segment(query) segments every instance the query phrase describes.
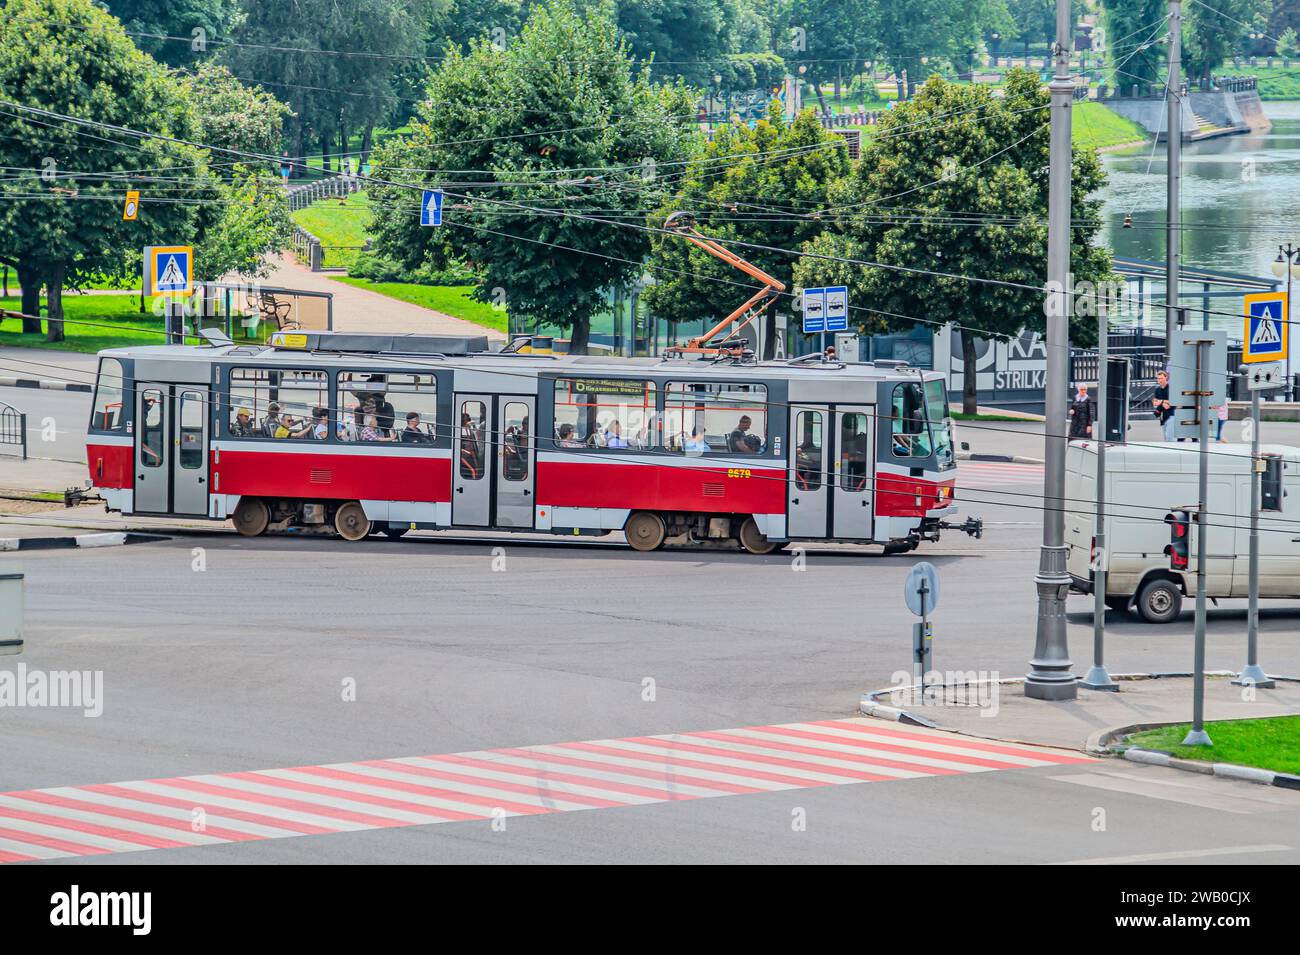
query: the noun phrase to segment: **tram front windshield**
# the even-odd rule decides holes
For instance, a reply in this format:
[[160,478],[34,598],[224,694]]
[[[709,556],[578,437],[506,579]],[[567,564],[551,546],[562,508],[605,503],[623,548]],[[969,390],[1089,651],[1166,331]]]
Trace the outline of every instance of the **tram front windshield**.
[[932,437],[935,457],[939,468],[944,469],[955,465],[954,459],[951,422],[944,382],[940,379],[934,379],[924,383],[926,411]]

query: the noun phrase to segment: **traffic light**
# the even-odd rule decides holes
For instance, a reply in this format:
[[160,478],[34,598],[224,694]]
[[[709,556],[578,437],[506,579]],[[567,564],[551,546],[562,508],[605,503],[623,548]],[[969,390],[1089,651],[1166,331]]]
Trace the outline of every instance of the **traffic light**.
[[1170,569],[1177,571],[1185,571],[1189,568],[1191,515],[1188,510],[1180,510],[1166,515],[1165,522],[1170,525],[1170,543],[1164,551],[1170,556]]

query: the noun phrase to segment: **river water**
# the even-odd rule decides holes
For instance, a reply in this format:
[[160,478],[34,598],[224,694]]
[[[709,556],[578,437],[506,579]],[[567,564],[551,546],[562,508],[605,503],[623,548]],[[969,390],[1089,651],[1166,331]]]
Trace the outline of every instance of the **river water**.
[[[1265,103],[1273,128],[1268,134],[1225,137],[1183,147],[1182,254],[1185,265],[1269,277],[1280,244],[1300,244],[1300,102]],[[1166,258],[1166,146],[1161,144],[1103,157],[1109,180],[1103,193],[1105,218],[1104,239],[1116,255],[1164,262]],[[1227,328],[1233,337],[1240,336],[1240,320],[1219,315],[1211,317],[1211,327]],[[1211,309],[1239,314],[1241,306],[1239,298],[1212,299]],[[1191,284],[1183,287],[1184,302],[1195,309],[1202,302]],[[1123,229],[1123,218],[1131,212],[1134,227]],[[1197,325],[1201,317],[1193,312],[1190,319]]]

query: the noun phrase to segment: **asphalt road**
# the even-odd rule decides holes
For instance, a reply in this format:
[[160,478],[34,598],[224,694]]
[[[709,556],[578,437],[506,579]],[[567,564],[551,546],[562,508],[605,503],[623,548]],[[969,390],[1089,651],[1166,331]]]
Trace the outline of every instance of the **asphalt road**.
[[[27,649],[21,658],[0,658],[0,669],[103,670],[105,710],[95,719],[69,709],[0,708],[0,792],[701,731],[850,717],[861,691],[881,687],[909,665],[911,616],[901,602],[902,581],[916,559],[930,559],[942,571],[942,603],[934,617],[936,668],[1020,676],[1032,649],[1041,479],[1034,470],[962,465],[963,510],[987,520],[983,541],[951,536],[912,555],[888,557],[844,546],[760,558],[724,551],[630,552],[613,537],[593,542],[466,539],[444,534],[350,545],[329,539],[281,536],[248,541],[222,531],[124,548],[6,554],[0,569],[22,562],[27,574]],[[878,862],[1300,862],[1300,795],[1163,770],[1108,762],[907,779],[510,818],[501,832],[482,820],[78,858],[83,862]],[[1154,627],[1110,613],[1107,660],[1112,672],[1190,669],[1191,610],[1172,626]],[[57,436],[44,456],[79,459],[89,395],[21,390],[14,401],[34,416],[54,418]],[[1269,672],[1300,674],[1300,606],[1265,603],[1260,655]],[[1235,669],[1244,661],[1244,601],[1210,610],[1208,668]],[[1077,670],[1082,673],[1091,643],[1091,601],[1072,596],[1068,627]],[[977,451],[1003,451],[1001,432],[988,430]]]
[[[201,535],[124,548],[20,554],[27,573],[27,667],[104,671],[104,712],[97,718],[57,708],[0,710],[0,791],[243,771],[850,717],[861,691],[883,685],[908,664],[911,617],[901,604],[901,584],[917,555],[931,559],[943,573],[942,603],[936,615],[936,667],[1023,674],[1033,638],[1037,519],[1018,508],[984,506],[991,528],[982,542],[953,538],[922,554],[888,558],[844,549],[808,549],[802,571],[790,556],[684,551],[639,555],[612,543],[458,541],[435,535],[351,545],[327,539]],[[1257,801],[1263,788],[1109,762],[877,782],[509,819],[504,832],[475,821],[101,856],[102,861],[156,862],[391,861],[840,861],[993,862],[1110,859],[1193,861],[1300,862],[1300,795],[1278,804]],[[1157,629],[1112,617],[1109,661],[1113,671],[1187,669],[1191,663],[1190,619]],[[1300,607],[1266,610],[1260,652],[1271,672],[1300,672]],[[1235,607],[1211,612],[1209,668],[1235,668],[1242,660],[1243,613]],[[1071,639],[1077,662],[1091,643],[1087,599],[1071,598]],[[1112,820],[1104,833],[1092,829],[1098,807]],[[791,817],[806,812],[807,830],[792,831]],[[356,687],[355,700],[342,699],[345,681]]]

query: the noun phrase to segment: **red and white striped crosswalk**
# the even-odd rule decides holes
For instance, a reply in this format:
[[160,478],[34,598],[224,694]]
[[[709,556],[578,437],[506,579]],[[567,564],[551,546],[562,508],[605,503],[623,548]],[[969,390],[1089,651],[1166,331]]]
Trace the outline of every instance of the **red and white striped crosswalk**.
[[1074,752],[996,742],[867,719],[845,719],[343,763],[75,786],[0,793],[0,863],[230,843],[447,822],[473,822],[501,817],[644,805],[673,801],[1090,762]]
[[1031,485],[1041,488],[1043,484],[1044,470],[1042,465],[978,461],[963,461],[958,464],[957,475],[957,490],[958,496],[963,488],[993,488],[1017,485]]

